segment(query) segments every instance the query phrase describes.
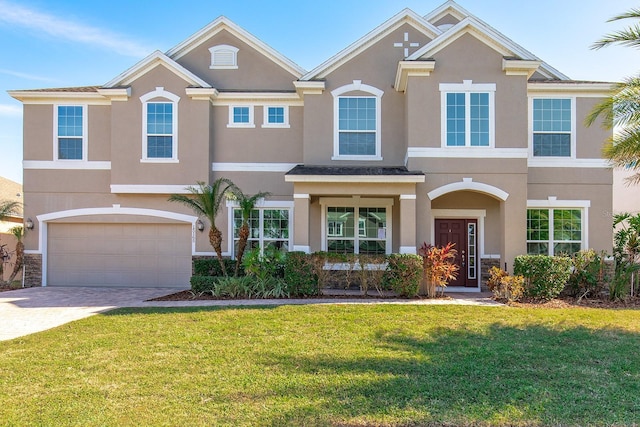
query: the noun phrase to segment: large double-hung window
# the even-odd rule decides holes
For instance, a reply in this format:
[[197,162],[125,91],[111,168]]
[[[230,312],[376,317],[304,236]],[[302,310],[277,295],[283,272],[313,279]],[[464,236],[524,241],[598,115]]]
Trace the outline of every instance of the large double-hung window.
[[357,80],[350,84],[331,91],[334,98],[334,151],[333,160],[381,160],[381,99],[383,92],[376,88],[362,83]]
[[86,109],[84,106],[72,105],[60,105],[55,108],[56,132],[55,143],[56,147],[55,151],[57,160],[82,160],[86,159],[85,153],[86,149],[85,145],[86,129]]
[[533,98],[532,103],[533,153],[533,157],[571,157],[574,155],[573,140],[573,111],[575,110],[572,98]]
[[178,119],[178,103],[180,98],[176,95],[165,90],[161,87],[157,87],[155,91],[150,92],[140,97],[143,107],[143,126],[142,161],[157,162],[177,161],[177,151],[178,135],[177,131]]
[[442,147],[492,147],[494,143],[494,102],[495,84],[474,84],[469,80],[465,80],[462,84],[452,83],[440,84],[442,108]]
[[[263,207],[252,210],[248,221],[250,232],[248,241],[247,250],[259,248],[262,254],[267,249],[275,249],[281,251],[289,251],[290,246],[291,226],[290,215],[291,217],[291,209],[287,207],[280,208],[276,207]],[[233,208],[233,229],[234,255],[236,251],[239,239],[239,232],[243,221],[241,209]]]
[[572,255],[579,251],[583,248],[585,222],[584,209],[574,208],[529,208],[527,212],[527,253],[531,255],[558,255],[565,254]]

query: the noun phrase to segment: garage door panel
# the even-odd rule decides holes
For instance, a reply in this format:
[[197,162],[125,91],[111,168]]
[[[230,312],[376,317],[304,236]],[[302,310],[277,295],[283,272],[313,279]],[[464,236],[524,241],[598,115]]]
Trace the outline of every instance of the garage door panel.
[[48,237],[48,286],[143,286],[188,287],[191,273],[191,226],[187,224],[72,224],[54,224],[49,224]]

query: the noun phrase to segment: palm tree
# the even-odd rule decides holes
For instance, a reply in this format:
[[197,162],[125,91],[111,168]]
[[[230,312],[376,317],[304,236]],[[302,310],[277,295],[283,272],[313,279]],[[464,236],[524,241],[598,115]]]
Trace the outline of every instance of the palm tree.
[[17,201],[4,200],[6,201],[0,201],[0,221],[6,217],[18,214],[21,203]]
[[209,240],[217,256],[222,271],[225,276],[227,275],[222,255],[222,234],[215,224],[215,219],[225,198],[232,190],[236,188],[233,182],[225,178],[219,178],[210,185],[203,182],[199,182],[197,187],[190,186],[186,188],[192,195],[174,194],[170,196],[169,201],[181,203],[189,207],[200,217],[206,218],[210,222]]
[[9,232],[14,235],[17,240],[16,247],[15,246],[16,258],[13,270],[8,280],[8,284],[11,285],[18,273],[22,269],[24,258],[24,246],[23,239],[25,235],[25,229],[21,226],[17,226],[10,229]]
[[240,189],[236,187],[232,197],[237,201],[242,217],[242,224],[238,232],[239,239],[236,257],[235,276],[237,276],[248,241],[250,234],[249,219],[251,214],[259,200],[271,195],[269,192],[259,192],[253,195],[245,195]]
[[[626,179],[631,184],[640,184],[640,75],[624,79],[623,81],[614,85],[612,94],[596,106],[586,119],[587,126],[593,124],[598,117],[602,117],[604,126],[609,129],[616,127],[621,128],[604,146],[603,153],[610,161],[613,166],[626,167],[638,172]],[[598,49],[612,45],[619,45],[640,48],[640,25],[636,24],[627,28],[613,33],[606,36],[592,45],[592,49]],[[640,9],[632,9],[627,12],[609,19],[608,22],[629,19],[640,19]]]

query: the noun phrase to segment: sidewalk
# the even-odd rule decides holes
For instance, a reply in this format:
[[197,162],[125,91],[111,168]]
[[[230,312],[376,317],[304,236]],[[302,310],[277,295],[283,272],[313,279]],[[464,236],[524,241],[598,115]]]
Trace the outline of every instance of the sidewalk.
[[78,287],[35,287],[4,292],[0,292],[0,341],[11,339],[42,331],[119,307],[182,307],[233,306],[263,306],[317,304],[370,304],[471,305],[496,306],[502,305],[490,299],[490,294],[446,294],[453,299],[418,300],[390,299],[337,298],[250,300],[205,300],[183,301],[147,301],[147,300],[174,293],[185,289],[173,288],[100,288]]

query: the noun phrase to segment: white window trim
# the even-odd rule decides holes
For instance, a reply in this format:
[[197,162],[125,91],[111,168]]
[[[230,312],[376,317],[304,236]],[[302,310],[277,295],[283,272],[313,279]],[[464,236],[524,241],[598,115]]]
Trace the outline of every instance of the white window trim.
[[[222,44],[224,45],[219,45],[208,48],[211,55],[210,69],[238,69],[237,56],[239,49],[233,46]],[[231,52],[233,59],[233,64],[216,64],[215,61],[217,52],[218,53],[222,51],[226,51]]]
[[[265,210],[266,209],[272,209],[289,210],[289,235],[288,244],[291,252],[293,251],[294,213],[294,201],[283,201],[263,200],[256,205],[255,209]],[[233,231],[234,220],[233,215],[234,209],[238,208],[238,202],[229,200],[225,203],[228,209],[227,215],[229,227],[227,241],[230,242],[227,254],[229,256],[233,259],[235,259],[235,249]],[[261,232],[260,244],[261,251],[264,249],[263,244],[263,237]],[[263,218],[261,215],[260,223],[261,231],[263,228]]]
[[[527,210],[532,209],[565,209],[580,210],[582,211],[581,224],[581,250],[586,250],[589,246],[589,235],[588,231],[589,223],[589,209],[591,204],[591,200],[557,200],[557,198],[553,196],[549,196],[547,200],[527,200]],[[554,239],[549,239],[548,255],[551,255],[553,248]],[[553,215],[550,215],[549,224],[551,238],[551,231],[553,228]],[[525,242],[530,242],[527,238]]]
[[[463,83],[442,83],[438,86],[441,93],[441,148],[445,148],[448,150],[471,149],[475,150],[490,149],[495,148],[495,99],[496,83],[480,83],[475,84],[470,80],[463,80]],[[470,95],[471,93],[488,93],[489,97],[489,146],[471,146],[471,134]],[[447,146],[447,93],[465,93],[465,146]]]
[[[568,159],[575,160],[577,148],[576,123],[576,96],[564,96],[560,94],[548,94],[544,95],[528,96],[528,128],[529,142],[528,147],[529,165],[535,167],[558,167],[560,162],[566,161]],[[534,99],[571,99],[571,121],[570,144],[571,155],[567,157],[559,156],[534,156],[533,139],[534,141],[533,120],[533,103]]]
[[[386,254],[392,254],[392,238],[393,220],[392,215],[393,199],[389,198],[363,198],[357,197],[347,198],[343,197],[329,198],[324,197],[320,198],[321,212],[321,250],[326,251],[328,247],[327,212],[328,207],[351,207],[356,208],[367,207],[386,208],[386,221],[387,225],[386,229],[385,250]],[[354,231],[354,252],[358,252],[358,247],[355,243],[360,239]]]
[[[88,162],[88,119],[87,115],[88,111],[88,104],[64,104],[54,104],[53,109],[53,156],[54,162]],[[58,107],[66,107],[64,106],[78,107],[82,107],[82,114],[83,121],[82,125],[83,129],[82,142],[82,159],[59,159],[59,146],[58,123]]]
[[[339,87],[331,92],[334,100],[334,143],[332,160],[358,160],[379,161],[383,160],[381,149],[381,99],[384,94],[384,91],[369,85],[361,83],[361,80],[354,80],[353,83]],[[372,94],[376,101],[376,120],[375,143],[375,155],[339,155],[339,99],[347,92],[359,91]],[[345,95],[344,97],[354,98],[361,97],[371,97],[359,95],[349,96]]]
[[[148,93],[141,96],[140,100],[142,104],[142,152],[141,163],[178,163],[178,104],[180,97],[172,93],[167,91],[162,87],[157,87],[154,91]],[[147,155],[147,105],[150,103],[167,103],[167,100],[173,104],[172,113],[172,157],[168,158],[149,158]],[[156,98],[164,98],[164,101],[149,101]]]
[[[254,117],[254,105],[240,104],[229,105],[229,118],[227,126],[229,128],[255,128]],[[234,123],[234,108],[248,108],[249,112],[249,123]]]
[[[262,128],[290,128],[289,119],[289,107],[285,105],[263,105],[263,121]],[[282,123],[269,123],[269,119],[268,110],[270,108],[283,108],[284,122]]]

